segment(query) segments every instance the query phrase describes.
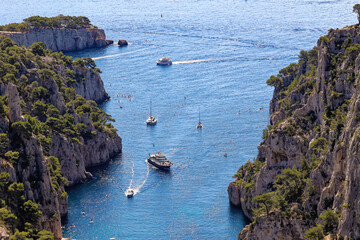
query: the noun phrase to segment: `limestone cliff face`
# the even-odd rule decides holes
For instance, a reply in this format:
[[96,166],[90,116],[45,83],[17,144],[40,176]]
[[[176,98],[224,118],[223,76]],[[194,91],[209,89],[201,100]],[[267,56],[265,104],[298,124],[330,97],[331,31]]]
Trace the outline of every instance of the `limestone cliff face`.
[[55,156],[60,160],[62,171],[64,175],[69,181],[69,187],[84,180],[92,176],[86,170],[86,168],[96,166],[107,162],[115,155],[121,152],[122,148],[121,138],[114,136],[110,136],[107,134],[99,131],[96,136],[86,140],[82,138],[79,139],[82,144],[79,144],[63,136],[56,134],[52,136],[52,144],[50,152],[50,155]]
[[[230,202],[235,205],[241,207],[248,218],[255,221],[244,229],[239,235],[239,239],[304,239],[305,232],[317,224],[325,225],[324,235],[331,234],[340,238],[356,239],[360,238],[360,174],[359,170],[360,156],[359,152],[360,136],[360,54],[360,29],[357,25],[338,30],[330,30],[328,35],[319,39],[317,47],[306,53],[302,53],[298,63],[281,70],[278,76],[271,79],[267,82],[275,87],[273,98],[270,103],[270,125],[264,135],[264,140],[258,148],[259,152],[255,163],[250,163],[240,168],[236,176],[236,180],[230,184],[228,190]],[[287,202],[287,206],[285,210],[278,206],[273,206],[268,214],[259,215],[254,219],[254,209],[258,208],[260,204],[254,202],[254,197],[269,192],[276,192],[278,184],[275,180],[285,169],[294,168],[302,177],[297,186],[302,184],[296,200]],[[324,213],[328,209],[337,216],[330,226],[320,215]]]
[[35,42],[43,42],[45,46],[53,51],[61,51],[65,52],[76,51],[85,49],[90,48],[97,48],[104,47],[114,42],[111,40],[106,40],[105,33],[103,29],[91,28],[75,29],[59,28],[32,28],[26,32],[8,32],[0,31],[0,35],[11,37],[13,41],[17,43],[20,46],[24,46],[23,45],[27,47],[31,45]]
[[106,92],[104,88],[104,85],[102,79],[101,79],[99,74],[86,68],[75,68],[75,71],[79,74],[83,76],[87,80],[80,83],[73,84],[72,86],[76,91],[79,94],[88,100],[93,100],[97,102],[97,103],[101,103],[109,99],[110,98]]
[[[122,140],[111,124],[107,122],[111,117],[99,109],[94,101],[100,103],[108,98],[103,82],[96,68],[78,66],[75,62],[60,53],[50,53],[46,56],[33,55],[29,50],[21,48],[5,39],[0,37],[0,41],[6,41],[10,46],[0,50],[4,57],[12,54],[7,50],[12,46],[12,51],[22,52],[23,57],[15,62],[7,62],[7,69],[12,73],[0,72],[0,173],[5,172],[9,174],[9,184],[18,183],[24,186],[23,196],[26,201],[30,200],[38,205],[42,213],[38,222],[34,227],[39,230],[44,229],[51,231],[57,240],[62,238],[61,225],[61,217],[66,215],[68,200],[64,187],[74,185],[92,176],[86,168],[106,163],[114,156],[122,151]],[[7,192],[1,192],[0,197],[6,200],[7,207],[19,218],[21,206],[8,202]],[[11,158],[6,153],[18,153],[17,157]],[[17,227],[24,229],[20,222]],[[3,58],[3,62],[11,58]]]
[[[73,69],[76,75],[82,79],[77,79],[77,81],[68,83],[68,85],[76,90],[76,93],[82,96],[88,100],[92,100],[98,103],[102,103],[110,98],[106,91],[105,92],[104,84],[101,78],[99,73],[96,72],[91,69],[82,67],[78,67],[74,66]],[[61,76],[65,78],[67,77],[66,70],[65,66],[57,66],[56,72]],[[56,85],[55,81],[52,79],[45,81],[48,81],[43,83],[46,84]],[[63,104],[62,99],[59,104]],[[54,90],[57,86],[53,86]],[[52,97],[58,96],[57,94]],[[62,98],[61,94],[59,98]],[[57,92],[59,91],[54,91]]]

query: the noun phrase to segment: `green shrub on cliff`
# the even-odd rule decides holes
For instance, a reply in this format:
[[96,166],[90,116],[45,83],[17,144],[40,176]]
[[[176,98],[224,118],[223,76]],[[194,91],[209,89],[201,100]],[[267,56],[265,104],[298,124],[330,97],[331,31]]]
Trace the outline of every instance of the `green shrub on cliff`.
[[318,138],[311,143],[309,147],[311,148],[309,149],[311,149],[317,153],[324,151],[328,150],[327,149],[327,141],[324,137],[320,137]]
[[300,202],[301,198],[305,185],[306,184],[304,180],[301,172],[294,167],[291,169],[285,169],[282,173],[282,174],[276,176],[275,185],[280,195],[284,196],[285,200],[288,202]]
[[92,25],[90,21],[87,17],[81,16],[69,16],[59,15],[55,17],[48,17],[34,16],[24,19],[22,23],[12,23],[4,25],[0,25],[0,31],[21,32],[28,31],[32,27],[60,28],[78,29],[85,28],[97,28],[96,26]]
[[258,204],[259,207],[253,210],[254,212],[254,216],[257,217],[261,216],[261,214],[266,213],[266,216],[268,216],[270,212],[277,204],[276,200],[276,196],[275,192],[268,192],[270,193],[266,193],[256,196],[253,201],[254,203]]
[[46,17],[34,16],[24,19],[24,22],[30,26],[31,27],[41,27],[60,28],[69,28],[73,29],[86,28],[94,27],[88,18],[83,16],[69,16],[59,15],[55,17]]
[[5,207],[1,208],[0,209],[0,220],[4,222],[12,231],[14,231],[17,223],[17,217],[9,210]]
[[360,25],[360,4],[355,4],[353,7],[353,12],[357,14],[357,18]]
[[54,240],[54,237],[52,233],[48,231],[44,230],[40,231],[37,235],[37,240]]
[[23,216],[24,220],[32,225],[36,225],[42,214],[43,213],[39,210],[39,206],[30,200],[27,200],[22,206],[21,211],[23,212]]
[[8,137],[9,136],[5,133],[0,133],[0,157],[2,157],[5,153],[8,147],[9,140]]
[[312,228],[311,228],[305,232],[305,238],[311,240],[323,240],[325,236],[324,233],[323,225],[319,224]]
[[49,156],[48,159],[48,166],[50,173],[51,178],[52,186],[55,190],[58,190],[60,186],[67,186],[68,184],[68,180],[64,177],[62,176],[61,171],[61,166],[59,161],[58,158],[57,158],[53,156]]
[[35,55],[44,56],[45,56],[45,50],[46,48],[44,43],[42,42],[36,42],[34,43],[29,47]]
[[9,23],[11,24],[1,25],[0,27],[0,31],[19,32],[29,31],[30,27],[27,23]]
[[282,79],[279,77],[277,77],[273,75],[266,81],[267,85],[272,86],[282,85]]
[[339,215],[333,211],[329,208],[328,207],[320,216],[320,218],[324,223],[325,232],[328,233],[334,230],[336,227],[339,221]]
[[16,164],[18,162],[19,158],[19,152],[18,152],[9,151],[5,153],[5,158],[10,162],[14,164]]

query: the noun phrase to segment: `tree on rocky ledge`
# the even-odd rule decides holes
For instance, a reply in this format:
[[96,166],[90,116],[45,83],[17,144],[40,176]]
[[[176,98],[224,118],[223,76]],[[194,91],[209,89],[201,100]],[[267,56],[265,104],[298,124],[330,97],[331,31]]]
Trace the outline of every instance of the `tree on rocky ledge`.
[[357,17],[360,25],[360,4],[355,4],[353,7],[353,12],[357,14]]

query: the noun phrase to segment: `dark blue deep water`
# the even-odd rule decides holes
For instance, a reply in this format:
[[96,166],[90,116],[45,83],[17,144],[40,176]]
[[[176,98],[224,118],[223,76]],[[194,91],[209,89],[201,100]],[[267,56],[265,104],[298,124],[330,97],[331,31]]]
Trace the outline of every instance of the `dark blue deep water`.
[[[268,107],[272,94],[272,89],[264,84],[268,77],[297,59],[300,49],[312,49],[319,37],[326,34],[329,28],[336,28],[356,23],[356,17],[351,8],[357,1],[343,0],[192,0],[136,0],[64,0],[60,1],[38,0],[0,0],[0,24],[16,22],[33,15],[54,16],[59,14],[88,16],[95,25],[105,29],[108,39],[127,39],[131,44],[123,49],[113,45],[103,49],[89,50],[69,54],[75,57],[95,57],[97,66],[103,71],[101,75],[111,99],[101,107],[116,120],[115,126],[123,139],[123,154],[112,160],[108,165],[91,170],[94,175],[93,180],[69,190],[69,211],[64,236],[82,240],[117,238],[121,239],[234,239],[246,222],[240,210],[230,207],[226,191],[232,176],[240,166],[257,155],[257,145],[261,142],[262,131],[268,124]],[[153,153],[162,150],[174,164],[170,173],[164,173],[148,167],[145,160],[149,152]],[[153,103],[153,112],[158,121],[156,127],[147,127],[144,122],[148,115],[150,98]],[[171,57],[175,64],[169,67],[157,67],[154,62],[162,56]],[[127,199],[122,191],[130,185],[139,192],[132,199]],[[196,129],[199,107],[204,128],[201,132]],[[87,213],[84,217],[81,213],[82,209]],[[125,98],[121,94],[132,95]],[[74,223],[75,228],[67,228]]]

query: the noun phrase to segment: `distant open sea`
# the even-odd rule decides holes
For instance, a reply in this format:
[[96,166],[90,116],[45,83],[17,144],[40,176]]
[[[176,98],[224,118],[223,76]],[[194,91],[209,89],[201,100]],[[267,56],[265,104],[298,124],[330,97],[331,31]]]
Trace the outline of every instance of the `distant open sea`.
[[[30,16],[82,15],[89,17],[94,25],[104,29],[109,40],[125,39],[131,44],[123,49],[113,45],[106,48],[70,53],[74,57],[94,57],[111,99],[101,107],[116,120],[114,124],[123,140],[123,153],[105,166],[91,169],[94,179],[69,190],[69,212],[63,235],[80,240],[105,239],[217,239],[235,239],[246,223],[241,211],[229,205],[227,187],[239,167],[257,155],[257,146],[261,141],[262,131],[269,123],[268,108],[273,89],[265,84],[268,78],[290,63],[296,61],[300,50],[311,50],[320,36],[325,35],[330,28],[338,28],[356,23],[356,17],[351,8],[358,1],[334,0],[216,0],[156,0],[64,0],[60,1],[38,0],[0,0],[0,25],[19,21]],[[154,153],[162,150],[174,164],[170,173],[160,172],[150,167],[144,162],[149,152]],[[147,127],[144,123],[148,115],[150,98],[153,112],[159,123],[154,127]],[[163,56],[169,57],[174,61],[174,65],[167,67],[156,66],[155,61]],[[127,199],[123,192],[130,185],[139,192],[131,199]],[[199,107],[204,128],[201,132],[196,129]],[[85,217],[81,213],[82,209],[86,212]],[[132,95],[124,98],[121,94]]]

